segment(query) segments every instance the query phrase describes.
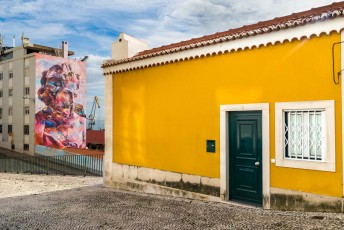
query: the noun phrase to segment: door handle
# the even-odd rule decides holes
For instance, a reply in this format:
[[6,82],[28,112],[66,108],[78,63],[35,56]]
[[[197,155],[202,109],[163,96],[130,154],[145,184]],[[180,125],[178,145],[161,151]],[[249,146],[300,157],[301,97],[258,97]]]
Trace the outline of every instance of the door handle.
[[256,161],[258,162],[255,162],[255,166],[260,166],[260,162]]

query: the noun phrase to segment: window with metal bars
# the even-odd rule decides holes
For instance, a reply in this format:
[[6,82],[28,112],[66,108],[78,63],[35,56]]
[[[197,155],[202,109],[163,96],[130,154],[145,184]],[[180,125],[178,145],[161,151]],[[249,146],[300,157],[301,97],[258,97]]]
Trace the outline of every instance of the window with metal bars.
[[324,171],[336,172],[336,154],[335,141],[336,137],[335,100],[318,100],[316,101],[275,102],[275,152],[276,156],[275,163],[277,167],[283,167],[304,169]]
[[326,129],[325,110],[315,109],[317,110],[284,110],[284,157],[287,159],[295,159],[315,161],[324,161],[325,157],[326,147]]

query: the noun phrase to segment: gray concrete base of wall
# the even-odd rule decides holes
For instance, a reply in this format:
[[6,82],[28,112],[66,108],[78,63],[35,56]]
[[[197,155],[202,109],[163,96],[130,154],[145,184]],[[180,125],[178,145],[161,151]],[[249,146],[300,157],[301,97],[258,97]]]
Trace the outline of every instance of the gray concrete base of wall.
[[282,189],[275,188],[271,188],[270,193],[271,191],[270,200],[270,205],[271,209],[279,210],[298,211],[323,212],[331,212],[344,213],[344,198],[339,198],[314,194],[303,192],[299,192]]
[[[271,209],[275,210],[296,211],[326,212],[331,212],[344,213],[344,198],[339,198],[319,195],[302,192],[298,192],[275,188],[271,188]],[[229,201],[224,201],[219,197],[212,196],[183,190],[145,182],[134,180],[119,178],[112,178],[110,179],[104,179],[104,186],[107,187],[130,191],[137,191],[152,194],[163,195],[193,199],[220,202],[225,202],[246,207],[250,207],[250,206],[233,203]]]
[[104,186],[107,187],[119,189],[133,191],[137,191],[152,194],[165,195],[177,197],[181,197],[185,198],[203,200],[220,202],[222,201],[220,197],[211,196],[203,194],[177,189],[159,185],[140,181],[135,180],[131,180],[120,178],[114,178],[110,179],[104,179]]
[[[225,196],[220,193],[220,178],[215,178],[203,177],[199,176],[160,170],[135,166],[113,163],[110,170],[105,170],[104,184],[105,186],[119,189],[143,192],[152,194],[165,195],[211,201],[233,203],[230,201],[225,201]],[[276,188],[270,187],[270,193],[263,198],[264,204],[268,201],[270,205],[264,205],[265,208],[277,210],[300,211],[333,212],[344,213],[344,198],[332,197],[309,193]]]

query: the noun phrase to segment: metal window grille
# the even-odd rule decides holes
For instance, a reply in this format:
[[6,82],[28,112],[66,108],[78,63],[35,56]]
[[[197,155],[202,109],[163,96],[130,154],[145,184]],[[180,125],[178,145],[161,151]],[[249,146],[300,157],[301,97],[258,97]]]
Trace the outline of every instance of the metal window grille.
[[13,72],[10,72],[9,75],[9,79],[12,79],[13,77]]
[[284,155],[286,159],[295,159],[317,161],[324,161],[325,157],[326,138],[325,115],[325,110],[299,110],[298,111],[292,110],[288,111],[284,111]]
[[25,95],[29,95],[30,93],[30,88],[29,87],[25,87],[25,92],[24,93]]

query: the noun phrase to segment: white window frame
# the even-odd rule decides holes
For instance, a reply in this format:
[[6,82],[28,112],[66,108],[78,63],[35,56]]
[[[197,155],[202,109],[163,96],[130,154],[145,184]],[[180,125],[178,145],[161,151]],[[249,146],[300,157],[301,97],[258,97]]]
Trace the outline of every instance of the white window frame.
[[[335,172],[335,107],[334,100],[323,100],[321,101],[313,101],[291,102],[283,102],[275,103],[275,142],[276,166],[283,167],[296,168],[314,170]],[[319,110],[325,110],[325,134],[326,138],[325,143],[326,143],[324,157],[323,161],[312,161],[301,159],[290,159],[284,157],[284,125],[283,114],[285,110],[309,110],[321,109]]]

